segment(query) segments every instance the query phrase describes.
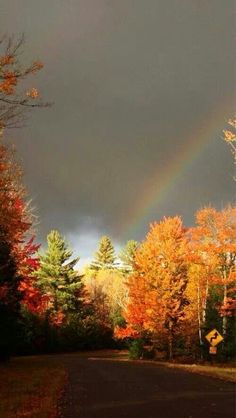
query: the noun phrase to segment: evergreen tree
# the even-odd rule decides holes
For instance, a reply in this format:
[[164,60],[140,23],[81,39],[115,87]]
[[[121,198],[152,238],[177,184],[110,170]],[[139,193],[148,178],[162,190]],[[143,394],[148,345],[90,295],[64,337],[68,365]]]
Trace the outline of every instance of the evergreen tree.
[[48,299],[48,305],[47,312],[51,320],[55,323],[65,322],[68,318],[70,314],[79,312],[82,306],[83,290],[81,279],[82,278],[74,268],[79,259],[77,258],[70,260],[72,253],[58,231],[54,230],[47,235],[48,248],[44,255],[40,255],[40,268],[36,273],[38,278],[37,285],[41,291]]
[[109,269],[113,269],[115,266],[115,258],[116,260],[114,247],[109,237],[107,236],[106,236],[101,237],[101,238],[98,251],[95,254],[95,259],[92,263],[90,267],[94,270]]
[[134,266],[135,254],[137,250],[138,246],[138,242],[134,240],[129,240],[121,251],[119,256],[122,263],[122,271],[125,273],[129,273],[133,271],[134,270]]

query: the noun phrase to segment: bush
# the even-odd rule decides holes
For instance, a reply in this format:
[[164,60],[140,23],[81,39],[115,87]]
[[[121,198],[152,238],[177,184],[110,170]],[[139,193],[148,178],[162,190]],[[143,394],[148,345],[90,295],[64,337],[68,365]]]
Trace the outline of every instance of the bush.
[[145,359],[150,360],[155,358],[156,354],[155,349],[152,347],[147,347],[149,348],[144,347],[143,354],[143,359]]
[[144,350],[144,343],[142,339],[137,339],[133,341],[132,341],[129,347],[129,358],[133,360],[135,360],[143,358]]

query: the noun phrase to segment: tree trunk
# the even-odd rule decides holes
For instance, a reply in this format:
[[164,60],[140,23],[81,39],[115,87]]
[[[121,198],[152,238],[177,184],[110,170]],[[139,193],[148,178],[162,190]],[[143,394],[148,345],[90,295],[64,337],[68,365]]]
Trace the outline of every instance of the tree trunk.
[[202,311],[202,325],[204,328],[204,326],[206,322],[206,312],[207,302],[209,290],[209,283],[207,278],[206,285],[206,290],[205,299],[202,306],[203,306]]
[[197,306],[198,312],[198,332],[199,336],[200,354],[200,358],[203,359],[203,354],[202,349],[203,345],[202,334],[202,325],[200,309],[200,285],[198,280],[198,291],[197,296],[198,302]]
[[[223,317],[222,323],[222,327],[223,335],[224,339],[225,339],[227,332],[227,317],[225,314]],[[224,291],[223,306],[226,305],[227,297],[227,286],[228,285],[224,284]]]
[[169,334],[168,332],[168,344],[169,356],[169,360],[171,360],[172,362],[173,356],[173,323],[170,319],[168,327]]

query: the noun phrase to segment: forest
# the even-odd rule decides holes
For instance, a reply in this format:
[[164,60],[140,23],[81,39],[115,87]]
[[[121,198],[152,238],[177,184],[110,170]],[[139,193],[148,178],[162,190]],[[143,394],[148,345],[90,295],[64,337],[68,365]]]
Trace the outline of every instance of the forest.
[[[40,61],[34,61],[28,67],[22,60],[21,51],[24,44],[23,39],[3,38],[0,45],[0,217],[0,357],[2,361],[12,355],[62,352],[106,348],[129,348],[131,358],[187,358],[200,359],[209,358],[209,344],[204,336],[213,329],[217,329],[224,338],[218,349],[218,359],[229,360],[235,356],[236,268],[236,209],[233,203],[219,210],[211,206],[200,208],[195,215],[195,225],[187,228],[180,216],[165,217],[152,223],[146,236],[139,242],[130,239],[120,253],[116,254],[111,238],[104,235],[97,244],[97,250],[91,263],[81,272],[76,268],[80,255],[74,255],[66,240],[58,230],[49,231],[47,238],[47,248],[43,250],[37,242],[36,220],[25,185],[22,179],[23,171],[17,160],[17,151],[6,141],[10,128],[21,128],[29,112],[38,108],[47,108],[51,104],[41,100],[41,95],[36,87],[25,88],[31,83],[31,76],[35,76],[44,66]],[[229,128],[224,131],[224,139],[235,155],[235,119],[229,119]]]

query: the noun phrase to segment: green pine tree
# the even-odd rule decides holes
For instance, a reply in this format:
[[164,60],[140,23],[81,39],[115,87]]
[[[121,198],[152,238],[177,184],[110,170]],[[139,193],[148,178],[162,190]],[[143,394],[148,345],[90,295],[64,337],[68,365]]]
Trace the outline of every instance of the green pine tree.
[[128,273],[132,272],[134,268],[134,264],[135,254],[138,247],[138,242],[137,242],[134,240],[129,240],[121,251],[119,257],[122,263],[122,268],[121,268],[124,273]]
[[69,314],[78,312],[82,306],[83,285],[80,278],[82,278],[74,268],[79,259],[77,258],[71,260],[72,252],[68,247],[64,239],[63,239],[58,231],[54,230],[47,235],[48,248],[44,254],[39,256],[40,262],[40,268],[36,273],[38,278],[37,285],[43,294],[49,297],[48,312],[52,317],[60,313],[64,314],[67,319]]
[[116,260],[114,247],[109,237],[107,236],[102,236],[100,240],[99,247],[98,251],[95,254],[95,258],[93,262],[91,264],[90,268],[96,270],[107,269],[111,269],[115,268],[115,260]]

